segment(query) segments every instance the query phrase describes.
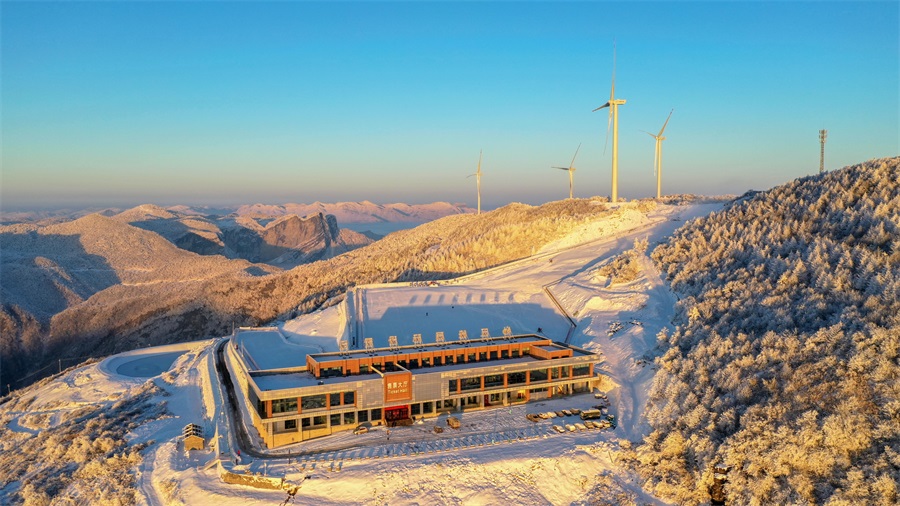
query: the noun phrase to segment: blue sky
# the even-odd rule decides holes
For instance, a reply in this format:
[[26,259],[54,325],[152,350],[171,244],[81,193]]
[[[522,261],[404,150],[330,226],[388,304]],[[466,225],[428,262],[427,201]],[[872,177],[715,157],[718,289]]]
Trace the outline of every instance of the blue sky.
[[899,154],[900,14],[897,2],[600,2],[552,3],[62,2],[1,2],[0,56],[2,123],[2,209],[127,206],[143,203],[203,205],[328,201],[429,202],[437,200],[475,204],[474,167],[483,148],[482,204],[489,209],[515,201],[536,204],[568,196],[568,176],[550,165],[567,165],[579,143],[583,144],[575,164],[575,196],[610,195],[611,147],[603,154],[608,112],[590,113],[609,99],[614,39],[617,44],[617,97],[628,100],[620,109],[619,195],[630,198],[654,196],[653,140],[640,130],[657,131],[674,107],[663,145],[663,193],[720,194],[768,188],[818,171],[818,129],[827,128],[826,169]]

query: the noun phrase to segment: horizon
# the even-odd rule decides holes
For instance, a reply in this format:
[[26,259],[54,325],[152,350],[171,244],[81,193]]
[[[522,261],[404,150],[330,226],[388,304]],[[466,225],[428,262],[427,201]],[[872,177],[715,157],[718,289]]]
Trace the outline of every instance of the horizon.
[[[459,203],[475,208],[475,168],[483,148],[483,209],[495,209],[515,201],[535,205],[568,197],[568,174],[549,167],[568,165],[579,143],[574,189],[576,198],[610,195],[610,146],[605,149],[608,113],[590,111],[608,101],[616,45],[616,96],[628,100],[619,110],[619,195],[630,200],[655,196],[653,140],[641,131],[657,132],[673,108],[662,151],[663,194],[734,195],[761,190],[819,172],[819,129],[826,129],[825,170],[899,154],[900,66],[897,2],[393,3],[104,3],[4,2],[0,21],[2,136],[0,212],[125,207],[144,204],[222,207],[252,203],[271,205],[308,202]],[[613,11],[617,26],[601,26]]]

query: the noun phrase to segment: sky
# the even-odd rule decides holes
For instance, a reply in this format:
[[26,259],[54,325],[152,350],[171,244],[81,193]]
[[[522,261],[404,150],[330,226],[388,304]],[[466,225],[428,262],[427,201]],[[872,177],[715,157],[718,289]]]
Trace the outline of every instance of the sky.
[[663,193],[733,194],[766,189],[819,171],[819,129],[827,129],[826,170],[900,153],[900,4],[896,2],[425,2],[21,2],[0,2],[0,211],[72,207],[126,207],[141,204],[212,206],[352,201],[424,203],[435,201],[476,204],[475,172],[482,149],[482,207],[490,209],[514,202],[536,204],[568,197],[568,174],[550,166],[568,166],[577,147],[575,197],[610,196],[612,140],[607,141],[608,110],[591,111],[608,101],[616,46],[616,97],[628,101],[619,108],[619,195],[629,199],[655,196],[654,140],[642,131],[658,132],[672,109],[663,144]]

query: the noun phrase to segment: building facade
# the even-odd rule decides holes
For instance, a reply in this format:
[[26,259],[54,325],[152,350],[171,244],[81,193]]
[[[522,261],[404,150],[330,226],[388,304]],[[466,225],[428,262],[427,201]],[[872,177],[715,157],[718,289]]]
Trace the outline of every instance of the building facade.
[[[404,424],[423,417],[434,417],[440,414],[498,407],[589,391],[598,385],[599,379],[593,370],[602,357],[594,353],[535,335],[522,335],[329,353],[307,354],[303,365],[261,370],[239,331],[228,345],[231,360],[246,398],[254,424],[268,447],[277,447],[356,428],[360,424]],[[240,329],[255,332],[260,329]]]

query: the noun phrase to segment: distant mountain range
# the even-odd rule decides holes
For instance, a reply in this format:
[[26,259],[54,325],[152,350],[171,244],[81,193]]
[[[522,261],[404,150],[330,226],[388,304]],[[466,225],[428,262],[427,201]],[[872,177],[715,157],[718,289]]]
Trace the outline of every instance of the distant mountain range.
[[[173,215],[214,218],[231,215],[266,220],[288,215],[307,216],[318,214],[333,215],[339,224],[356,223],[369,223],[402,222],[423,223],[449,215],[472,213],[476,211],[463,204],[453,204],[445,202],[437,202],[426,204],[377,204],[367,201],[329,203],[315,202],[311,204],[287,204],[279,205],[257,204],[236,206],[212,207],[180,205],[165,207],[155,207]],[[36,211],[10,211],[0,212],[0,224],[29,223],[47,224],[74,220],[85,215],[94,213],[110,216],[118,214],[131,213],[132,209],[126,210],[114,208],[92,209],[71,209]],[[133,209],[145,208],[148,206],[139,206]],[[155,209],[151,214],[160,214]]]
[[235,213],[224,216],[201,216],[183,208],[163,208],[151,205],[142,205],[113,216],[114,219],[128,223],[136,227],[158,233],[180,248],[203,255],[221,255],[227,258],[241,258],[257,263],[266,263],[284,268],[291,268],[300,264],[331,257],[371,243],[372,239],[354,231],[340,229],[334,216],[315,213],[303,217],[293,214],[281,215],[275,220],[260,220],[250,216]]

